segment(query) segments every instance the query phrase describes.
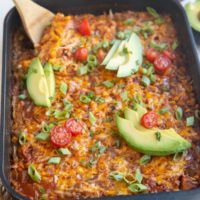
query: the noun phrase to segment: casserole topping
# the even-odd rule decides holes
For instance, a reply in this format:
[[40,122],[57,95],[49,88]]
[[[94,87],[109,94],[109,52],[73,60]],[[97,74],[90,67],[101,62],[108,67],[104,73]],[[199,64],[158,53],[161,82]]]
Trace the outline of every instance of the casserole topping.
[[39,46],[33,50],[25,42],[25,37],[20,30],[14,35],[13,58],[13,75],[14,79],[12,103],[13,108],[12,141],[13,146],[10,179],[15,190],[31,199],[73,199],[121,195],[152,192],[173,191],[196,188],[200,183],[200,160],[199,151],[200,147],[199,126],[199,106],[196,102],[190,77],[186,74],[184,55],[179,47],[175,29],[170,16],[158,14],[153,8],[148,7],[146,12],[134,12],[112,13],[96,16],[89,14],[78,16],[68,16],[58,13],[49,26],[45,30]]

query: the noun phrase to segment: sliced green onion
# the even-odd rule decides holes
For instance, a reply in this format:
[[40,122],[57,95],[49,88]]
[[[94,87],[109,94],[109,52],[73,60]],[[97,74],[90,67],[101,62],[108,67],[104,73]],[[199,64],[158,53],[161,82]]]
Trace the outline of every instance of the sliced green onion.
[[155,67],[151,66],[147,69],[147,75],[149,76],[155,72],[154,68]]
[[195,116],[199,121],[200,119],[200,110],[195,110]]
[[150,85],[150,79],[146,76],[143,75],[142,78],[142,85],[146,87]]
[[109,41],[103,41],[101,45],[103,47],[101,48],[107,49],[109,46]]
[[132,30],[133,30],[133,32],[137,34],[140,33],[141,29],[142,28],[138,26],[134,26]]
[[151,156],[149,155],[143,155],[140,159],[139,161],[140,165],[145,165],[151,161]]
[[41,177],[39,173],[33,164],[30,164],[28,167],[28,174],[32,180],[39,183],[41,181]]
[[107,80],[103,82],[103,84],[106,88],[110,88],[114,87],[114,83],[111,81]]
[[123,22],[124,25],[132,25],[134,21],[133,20],[132,18],[129,18],[124,21]]
[[48,132],[42,132],[38,134],[34,137],[38,140],[45,141],[49,139],[50,136]]
[[84,95],[80,95],[80,101],[83,103],[87,104],[91,102],[91,98],[87,97],[89,96]]
[[132,35],[132,30],[128,29],[126,29],[124,30],[125,38],[126,39],[130,38],[131,33]]
[[113,170],[110,174],[110,177],[115,180],[118,181],[122,181],[124,178],[124,174],[120,172],[114,171]]
[[87,96],[91,99],[93,99],[95,96],[94,92],[91,91],[87,93]]
[[122,56],[123,55],[130,54],[131,53],[127,47],[124,47],[122,50],[122,52],[120,52]]
[[186,126],[193,126],[194,124],[194,116],[193,116],[186,118]]
[[66,83],[62,81],[60,85],[60,91],[64,94],[68,93],[67,92],[67,90],[68,88]]
[[123,102],[127,101],[128,99],[128,95],[127,91],[123,91],[125,92],[121,93],[121,98]]
[[95,55],[89,55],[87,61],[90,72],[95,66],[96,68],[97,63],[97,60]]
[[25,100],[27,97],[27,95],[23,94],[21,94],[17,97],[21,100]]
[[177,107],[176,111],[175,112],[175,117],[177,120],[181,120],[183,116],[183,109],[181,107]]
[[61,158],[59,157],[53,157],[48,160],[48,164],[59,164],[61,160]]
[[151,83],[155,83],[156,82],[156,78],[157,78],[155,74],[151,74],[150,77],[150,79]]
[[51,131],[51,129],[56,125],[52,124],[52,123],[48,125],[49,124],[44,123],[42,127],[42,132],[47,132],[47,133]]
[[40,189],[39,187],[39,192],[43,194],[45,193],[45,190],[42,186]]
[[69,150],[68,148],[60,148],[56,150],[58,154],[59,153],[61,155],[69,155],[70,156],[72,154]]
[[140,104],[138,105],[142,105],[143,104],[142,99],[142,97],[137,93],[135,93],[133,97],[135,103]]
[[26,134],[25,133],[21,133],[19,136],[19,139],[18,140],[20,145],[24,145],[25,144],[27,139],[26,138]]
[[175,40],[172,45],[172,49],[175,50],[177,49],[179,45],[178,40]]
[[100,141],[99,141],[95,142],[95,143],[92,148],[91,151],[94,153],[98,151],[99,154],[103,154],[106,150],[106,147],[103,145],[102,145]]
[[179,153],[175,153],[173,159],[175,161],[180,161],[183,155],[183,152],[177,152]]
[[150,46],[151,47],[159,51],[162,51],[166,49],[167,47],[168,49],[168,45],[165,43],[161,43],[159,44],[154,41],[151,41]]
[[144,74],[147,74],[147,69],[145,68],[143,68],[142,73],[142,74],[146,75]]
[[63,67],[59,66],[53,66],[53,70],[56,71],[61,71],[59,70]]
[[122,39],[122,40],[125,39],[125,33],[121,31],[117,33],[117,38]]
[[67,110],[59,111],[61,110],[55,110],[55,113],[54,111],[53,115],[56,119],[61,120],[68,119],[70,116],[70,112]]
[[45,114],[47,116],[53,116],[55,111],[55,110],[51,108],[47,110]]
[[156,20],[155,18],[155,23],[159,25],[164,23],[164,19],[162,18],[157,18]]
[[39,198],[38,200],[47,200],[47,194],[42,194]]
[[90,137],[93,138],[95,134],[94,132],[90,130]]
[[138,104],[136,103],[134,103],[132,107],[133,110],[136,111],[137,111],[138,107]]
[[64,109],[66,111],[71,111],[73,107],[73,106],[67,99],[63,99]]
[[104,103],[105,101],[105,99],[101,97],[96,97],[95,100],[97,103]]
[[157,141],[160,141],[161,139],[161,133],[159,132],[155,132],[155,136]]
[[93,126],[96,122],[96,119],[92,112],[89,112],[89,120]]
[[138,193],[143,192],[148,190],[148,189],[145,185],[137,183],[135,183],[131,184],[128,188],[131,192],[136,193]]
[[161,114],[161,115],[166,113],[169,112],[169,108],[165,107],[167,108],[163,108],[159,110],[159,114]]
[[90,167],[91,167],[97,163],[97,161],[93,158],[92,157],[89,161],[87,166]]
[[143,174],[142,176],[141,172],[139,168],[137,169],[136,170],[135,175],[135,179],[136,179],[138,183],[141,183],[143,179]]
[[82,66],[78,68],[77,73],[79,76],[84,75],[88,73],[88,67],[86,66]]
[[159,18],[160,16],[156,10],[155,9],[151,7],[147,7],[146,9],[149,14],[156,18]]
[[136,180],[135,176],[131,174],[128,174],[124,176],[124,181],[128,184],[130,185],[131,184],[135,182],[136,182]]

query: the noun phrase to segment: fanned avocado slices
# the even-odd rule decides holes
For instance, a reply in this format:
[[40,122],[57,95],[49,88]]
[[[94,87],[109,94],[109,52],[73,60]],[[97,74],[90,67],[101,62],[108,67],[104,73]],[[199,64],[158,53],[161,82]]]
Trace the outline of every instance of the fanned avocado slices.
[[102,64],[106,66],[105,68],[108,70],[118,70],[117,77],[126,77],[131,75],[132,74],[137,72],[139,68],[143,61],[143,50],[141,42],[139,37],[134,32],[130,35],[129,39],[126,39],[121,41],[117,40],[112,47],[108,53]]
[[[125,119],[117,115],[116,119],[117,123],[117,125],[120,134],[131,147],[136,150],[142,153],[149,154],[147,155],[163,156],[173,154],[179,152],[181,152],[191,147],[191,143],[186,140],[178,134],[177,134],[175,130],[171,128],[169,129],[165,129],[163,130],[158,128],[148,129],[144,128],[140,123],[140,119],[147,111],[146,109],[139,105],[137,107],[137,111],[136,111],[126,108],[125,111],[124,116],[125,114]],[[159,138],[158,140],[157,133],[159,133]]]

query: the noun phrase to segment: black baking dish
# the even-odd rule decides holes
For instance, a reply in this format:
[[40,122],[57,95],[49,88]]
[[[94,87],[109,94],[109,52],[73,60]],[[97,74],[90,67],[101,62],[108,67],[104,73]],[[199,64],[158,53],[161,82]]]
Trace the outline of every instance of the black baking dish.
[[[69,0],[65,1],[61,0],[37,0],[36,2],[54,12],[62,12],[66,14],[77,14],[86,13],[101,14],[106,11],[107,13],[111,8],[113,12],[130,10],[139,11],[144,11],[147,6],[153,7],[161,13],[167,13],[171,15],[178,32],[179,40],[187,61],[188,71],[193,80],[196,96],[199,103],[200,103],[200,92],[199,88],[200,84],[200,68],[194,42],[193,36],[183,9],[176,0],[139,0],[86,0]],[[26,198],[14,191],[10,184],[8,176],[9,172],[10,154],[10,133],[11,111],[11,99],[12,73],[12,68],[10,60],[12,51],[12,34],[21,24],[18,14],[14,7],[8,14],[4,22],[3,54],[2,86],[1,109],[1,119],[0,150],[0,173],[3,184],[9,193],[16,199],[21,199],[25,200]],[[126,196],[109,197],[99,198],[102,199],[115,200],[113,199],[126,200],[167,200],[200,200],[200,188],[198,189],[175,192],[167,192],[151,194],[132,195]]]

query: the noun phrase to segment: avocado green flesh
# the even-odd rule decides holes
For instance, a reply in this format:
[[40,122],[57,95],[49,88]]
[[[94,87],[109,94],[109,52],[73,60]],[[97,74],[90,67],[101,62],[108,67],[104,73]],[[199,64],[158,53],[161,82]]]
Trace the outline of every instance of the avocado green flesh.
[[141,131],[147,132],[153,132],[151,133],[159,132],[167,136],[168,137],[172,137],[176,138],[185,142],[186,140],[180,136],[180,135],[176,133],[174,129],[170,128],[171,129],[166,129],[162,130],[157,128],[147,129],[141,125],[140,121],[141,117],[148,111],[145,108],[139,105],[137,105],[137,112],[128,108],[125,108],[124,115],[125,115],[125,119],[130,120],[134,125],[134,127]]
[[106,66],[106,69],[113,70],[117,70],[119,67],[121,65],[126,62],[126,61],[128,57],[127,55],[123,53],[123,50],[126,45],[127,41],[125,39],[123,42],[122,40],[118,48],[110,60]]
[[109,51],[107,55],[104,60],[103,59],[102,65],[107,65],[110,60],[111,59],[118,48],[121,42],[122,41],[116,40],[113,45],[111,49]]
[[191,25],[195,30],[200,32],[200,1],[196,1],[195,3],[190,3],[186,4],[185,8],[189,21]]
[[161,138],[159,142],[156,138],[155,133],[149,132],[140,131],[135,128],[133,123],[130,121],[117,116],[117,119],[116,119],[118,127],[120,134],[132,148],[142,153],[150,155],[163,156],[173,154],[178,152],[182,152],[184,150],[190,147],[190,143],[180,141],[171,137],[167,137],[161,133]]
[[[145,108],[138,104],[137,105],[137,111],[132,110],[126,107],[124,113],[125,119],[118,116],[117,117],[116,122],[117,120],[117,126],[119,130],[120,134],[132,148],[142,153],[144,153],[150,155],[154,155],[161,156],[173,154],[187,149],[191,147],[191,143],[186,140],[176,133],[176,132],[173,128],[163,130],[158,128],[148,129],[147,129],[141,125],[140,121],[141,117],[148,111]],[[162,135],[159,141],[156,137],[156,132],[158,132]]]
[[46,63],[48,64],[45,64],[44,68],[44,72],[46,79],[49,92],[50,97],[54,97],[55,93],[55,79],[53,69],[51,65],[52,64]]
[[125,77],[129,76],[133,73],[137,72],[139,68],[143,61],[143,50],[142,45],[138,36],[134,33],[132,33],[130,38],[128,42],[128,48],[129,52],[127,62],[121,65],[120,66],[118,70],[117,77]]
[[49,92],[47,83],[43,68],[39,59],[37,58],[35,58],[29,67],[27,79],[27,89],[30,96],[34,103],[35,104],[39,106],[45,106],[50,107],[51,103],[49,99]]

